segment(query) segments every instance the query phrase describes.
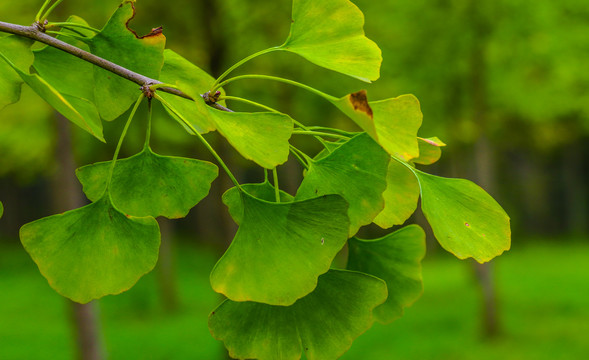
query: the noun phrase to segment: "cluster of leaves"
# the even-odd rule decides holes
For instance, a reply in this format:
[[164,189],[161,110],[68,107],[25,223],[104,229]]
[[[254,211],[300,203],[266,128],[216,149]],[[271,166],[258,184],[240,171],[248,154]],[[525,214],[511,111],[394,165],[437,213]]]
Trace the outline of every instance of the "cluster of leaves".
[[[76,172],[91,205],[23,225],[20,240],[52,287],[60,294],[81,303],[130,289],[142,275],[154,269],[161,237],[155,217],[180,218],[206,196],[219,171],[216,165],[201,160],[157,155],[150,147],[151,118],[148,122],[144,150],[130,158],[118,160],[118,152],[135,113],[145,96],[162,103],[169,115],[207,147],[236,185],[222,197],[239,228],[231,245],[212,270],[210,278],[213,289],[228,298],[209,316],[211,334],[224,342],[233,358],[298,359],[304,351],[308,359],[336,359],[376,320],[387,324],[402,315],[403,308],[414,302],[422,291],[420,262],[425,253],[425,234],[421,228],[412,224],[379,239],[365,240],[354,237],[360,228],[373,222],[384,229],[403,224],[416,208],[421,195],[421,207],[441,245],[461,259],[471,257],[482,263],[510,248],[509,217],[484,190],[467,180],[442,178],[417,170],[416,164],[427,165],[439,160],[443,141],[416,136],[423,118],[416,98],[410,95],[370,102],[364,90],[338,98],[294,81],[265,75],[241,75],[222,81],[239,65],[265,53],[283,51],[293,52],[320,66],[369,82],[379,77],[381,53],[377,45],[363,34],[364,16],[349,0],[293,0],[292,29],[284,44],[257,53],[240,62],[216,79],[165,46],[165,38],[160,28],[141,38],[127,27],[135,12],[134,1],[124,0],[101,31],[90,27],[83,19],[73,16],[63,23],[46,23],[45,31],[57,26],[56,38],[160,82],[140,89],[136,84],[50,46],[31,51],[32,40],[14,35],[0,37],[0,108],[18,100],[21,83],[26,83],[61,114],[102,142],[102,122],[115,120],[132,108],[112,161],[85,166]],[[309,127],[278,111],[246,99],[226,95],[222,88],[232,81],[251,78],[282,81],[311,91],[331,102],[363,130],[357,134],[324,127]],[[267,178],[261,184],[240,184],[201,134],[217,130],[241,155],[273,173],[273,184]],[[287,162],[290,153],[305,167],[304,178],[294,197],[278,189],[277,167]],[[325,148],[320,153],[308,155],[291,144],[292,135],[313,135]],[[222,111],[225,100],[241,101],[263,108],[261,112]],[[334,258],[347,243],[349,254],[347,269],[331,269]],[[179,89],[191,99],[160,91],[162,87]],[[37,19],[41,24],[50,11],[44,13],[48,0]]]

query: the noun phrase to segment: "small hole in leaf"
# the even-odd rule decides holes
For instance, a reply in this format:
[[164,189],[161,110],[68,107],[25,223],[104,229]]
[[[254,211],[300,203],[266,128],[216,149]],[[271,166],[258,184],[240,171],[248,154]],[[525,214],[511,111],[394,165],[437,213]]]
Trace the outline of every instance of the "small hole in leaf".
[[465,223],[466,228],[467,227],[470,227],[470,224],[469,223]]

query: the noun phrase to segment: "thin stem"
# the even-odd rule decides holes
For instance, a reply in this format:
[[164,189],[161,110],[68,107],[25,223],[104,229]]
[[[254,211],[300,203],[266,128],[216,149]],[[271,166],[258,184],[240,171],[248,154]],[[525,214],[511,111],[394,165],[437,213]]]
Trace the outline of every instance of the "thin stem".
[[319,96],[324,98],[329,101],[337,101],[337,98],[307,85],[288,79],[273,76],[256,74],[249,74],[247,75],[242,75],[231,78],[224,81],[219,84],[216,88],[223,87],[232,82],[237,80],[250,79],[258,79],[271,80],[288,84],[302,88]]
[[146,137],[144,147],[145,150],[149,147],[150,141],[152,122],[152,99],[148,98],[148,120],[146,133]]
[[234,70],[240,66],[253,59],[261,55],[275,51],[280,49],[280,47],[273,47],[258,52],[247,57],[238,62],[232,66],[221,75],[217,78],[212,87],[210,92],[212,93],[222,86],[220,82]]
[[289,147],[291,151],[296,157],[302,161],[303,166],[304,166],[307,170],[309,166],[308,164],[313,161],[311,158],[302,151],[290,144],[289,143]]
[[251,100],[239,97],[231,96],[222,96],[218,99],[221,100],[230,100],[241,102],[257,107],[261,108],[269,112],[280,113],[278,110],[274,109],[263,104],[252,101]]
[[326,127],[316,126],[307,127],[307,130],[312,130],[327,131],[342,135],[346,137],[346,138],[350,138],[356,135],[357,133],[345,131],[345,130],[338,129]]
[[53,0],[45,0],[44,4],[42,6],[38,12],[35,17],[35,21],[38,22],[39,22],[43,13],[48,6],[51,2]]
[[268,172],[264,167],[263,171],[264,169],[264,183],[265,183],[269,182],[268,173]]
[[52,12],[63,0],[58,0],[42,15],[41,20],[47,19],[47,18]]
[[222,159],[214,149],[194,127],[190,122],[189,122],[173,107],[160,96],[156,93],[154,97],[175,114],[187,127],[193,131],[193,132],[199,139],[207,149],[215,158],[219,164],[227,174],[236,187],[242,191],[241,186],[233,174]]
[[279,203],[280,203],[280,192],[278,179],[277,168],[275,167],[276,168],[272,169],[273,175],[273,181],[274,185],[276,202]]
[[308,164],[304,161],[302,157],[293,149],[289,149],[291,154],[293,154],[295,157],[304,168],[307,169],[309,168]]
[[53,27],[68,28],[72,27],[76,28],[79,28],[99,33],[101,30],[85,25],[71,22],[50,22],[44,27],[48,28]]
[[109,191],[109,189],[112,179],[116,163],[122,144],[132,120],[138,108],[144,97],[142,92],[135,104],[125,125],[116,148],[109,173],[106,184],[106,190],[104,191]]
[[55,31],[47,30],[46,33],[49,34],[53,34],[61,36],[63,36],[78,40],[83,41],[83,42],[88,40],[86,37],[82,36],[78,36],[73,34],[65,33],[61,31]]
[[[162,82],[137,73],[123,67],[79,48],[64,42],[40,31],[37,26],[23,26],[0,21],[0,31],[32,39],[34,40],[61,50],[102,68],[141,86],[150,85],[161,84]],[[167,87],[162,87],[161,91],[169,93],[188,99],[193,100],[190,96],[179,90]]]
[[323,136],[335,138],[348,140],[349,138],[345,136],[341,135],[328,133],[322,132],[303,130],[305,131],[299,131],[295,130],[294,132],[293,130],[293,134],[302,135],[310,135]]

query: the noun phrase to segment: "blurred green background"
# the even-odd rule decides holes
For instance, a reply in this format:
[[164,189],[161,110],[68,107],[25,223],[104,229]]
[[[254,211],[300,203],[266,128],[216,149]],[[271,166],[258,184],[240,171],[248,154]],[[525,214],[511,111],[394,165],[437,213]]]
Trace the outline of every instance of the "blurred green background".
[[[268,54],[247,64],[238,72],[276,75],[301,81],[338,97],[366,87],[372,100],[413,93],[420,99],[425,119],[419,136],[438,136],[448,144],[440,162],[424,170],[441,176],[469,178],[481,185],[501,203],[512,218],[513,248],[484,268],[446,254],[428,235],[428,253],[423,263],[425,295],[399,320],[388,326],[377,325],[360,337],[342,359],[582,359],[589,354],[589,173],[589,7],[581,0],[544,1],[520,0],[354,0],[366,15],[366,34],[382,47],[384,60],[379,81],[368,84],[319,68],[292,54]],[[25,88],[21,101],[0,111],[0,198],[6,209],[0,224],[0,359],[72,359],[78,357],[75,311],[81,311],[52,290],[18,241],[18,230],[24,223],[77,206],[85,201],[73,173],[76,166],[111,158],[122,122],[105,123],[106,146],[56,116],[35,94]],[[100,328],[99,341],[103,354],[112,359],[227,359],[221,343],[210,337],[206,322],[208,314],[222,299],[209,288],[208,273],[235,233],[235,226],[218,199],[231,184],[223,173],[211,190],[211,194],[183,220],[161,223],[164,240],[159,265],[130,291],[92,303]],[[168,46],[216,76],[238,60],[258,50],[281,44],[289,33],[290,0],[267,1],[139,0],[132,26],[140,34],[163,24]],[[352,123],[321,99],[288,85],[255,81],[234,83],[226,89],[233,95],[247,97],[286,112],[304,123],[354,129]],[[161,153],[210,159],[206,152],[160,111],[154,122],[153,149]],[[100,29],[120,1],[64,1],[50,19],[58,22],[75,13]],[[228,147],[224,140],[211,133],[207,138],[217,147],[241,182],[260,181],[263,174]],[[18,2],[0,1],[0,21],[30,24],[42,1],[22,0]],[[300,183],[300,168],[293,161],[280,169],[282,182],[290,192]],[[133,127],[122,155],[134,154],[142,144],[143,129]],[[376,228],[363,229],[364,236],[380,235]],[[419,212],[409,221],[425,224]],[[249,109],[239,104],[228,104],[235,109]],[[300,146],[313,152],[312,143]]]

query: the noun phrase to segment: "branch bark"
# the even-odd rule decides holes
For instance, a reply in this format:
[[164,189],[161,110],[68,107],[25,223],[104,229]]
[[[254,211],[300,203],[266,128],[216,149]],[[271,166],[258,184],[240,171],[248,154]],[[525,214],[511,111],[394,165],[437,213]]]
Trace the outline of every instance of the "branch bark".
[[[111,72],[116,75],[133,82],[141,86],[149,86],[163,83],[159,80],[153,79],[128,69],[67,43],[48,35],[42,31],[42,26],[36,23],[30,26],[24,26],[0,21],[0,31],[32,39],[47,45],[51,46]],[[159,90],[191,100],[195,100],[180,90],[166,87],[162,87],[157,89]],[[216,103],[211,103],[207,102],[207,104],[217,109],[230,112],[232,111]]]

